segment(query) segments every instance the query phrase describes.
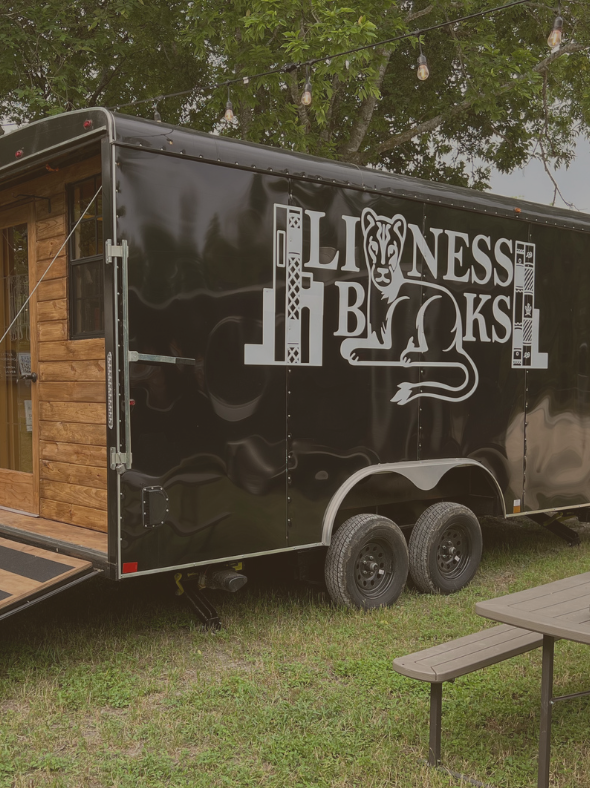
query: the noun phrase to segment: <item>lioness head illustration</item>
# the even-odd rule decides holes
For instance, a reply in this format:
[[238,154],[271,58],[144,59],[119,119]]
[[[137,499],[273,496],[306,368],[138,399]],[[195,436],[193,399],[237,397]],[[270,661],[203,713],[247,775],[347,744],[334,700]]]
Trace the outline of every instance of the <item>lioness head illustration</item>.
[[378,215],[371,208],[365,208],[362,213],[361,224],[363,233],[365,257],[372,282],[381,292],[385,291],[392,283],[395,273],[398,269],[400,262],[407,231],[407,221],[401,214],[397,214],[390,218]]

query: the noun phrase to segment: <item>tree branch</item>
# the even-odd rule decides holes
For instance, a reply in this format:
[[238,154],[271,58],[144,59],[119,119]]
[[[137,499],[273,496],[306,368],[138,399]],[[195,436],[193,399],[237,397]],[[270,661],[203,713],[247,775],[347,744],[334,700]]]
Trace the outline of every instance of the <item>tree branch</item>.
[[551,181],[554,188],[554,195],[552,205],[555,205],[556,196],[558,195],[567,207],[573,210],[579,210],[574,204],[567,201],[564,197],[555,178],[550,170],[546,152],[542,142],[539,138],[539,147],[541,152],[540,157],[541,160],[546,173]]
[[334,75],[332,81],[332,94],[326,114],[326,124],[320,135],[320,141],[324,143],[329,143],[332,135],[333,129],[332,124],[335,108],[338,107],[339,101],[339,96],[341,85],[338,75]]
[[[373,115],[378,99],[376,95],[370,95],[364,99],[361,104],[357,119],[353,124],[351,132],[347,141],[339,150],[339,155],[346,160],[351,161],[357,153],[365,137]],[[383,61],[379,67],[378,72],[373,84],[376,89],[380,90],[392,52],[391,50],[382,50],[378,53],[383,57]]]
[[404,20],[406,24],[415,20],[430,13],[433,9],[435,5],[430,5],[419,11],[412,12],[407,15]]
[[[433,131],[445,122],[470,109],[483,94],[471,98],[456,105],[449,110],[393,136],[387,140],[375,146],[370,151],[366,151],[360,156],[352,157],[348,160],[359,163],[368,161],[372,156],[392,150],[419,135]],[[545,72],[555,61],[564,55],[578,52],[590,49],[589,45],[570,43],[553,52],[531,70],[536,73]],[[517,85],[528,78],[528,74],[522,74],[509,82],[502,85],[492,95],[499,96],[510,91]]]
[[[365,98],[361,104],[360,110],[347,141],[339,150],[340,157],[348,161],[353,161],[356,157],[369,128],[378,99],[374,94]],[[392,54],[392,50],[380,49],[377,54],[383,57],[377,76],[373,83],[375,88],[380,91],[387,68]],[[406,24],[431,12],[434,5],[430,5],[420,11],[408,14],[404,20]]]
[[113,68],[108,67],[104,69],[97,87],[91,96],[87,105],[90,107],[94,107],[99,97],[118,72],[126,59],[124,56],[117,65]]

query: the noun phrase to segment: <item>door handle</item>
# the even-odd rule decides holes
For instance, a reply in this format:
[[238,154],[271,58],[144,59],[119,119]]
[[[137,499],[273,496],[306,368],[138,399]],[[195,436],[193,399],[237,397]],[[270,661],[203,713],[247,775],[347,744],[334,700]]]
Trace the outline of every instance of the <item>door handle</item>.
[[26,373],[21,375],[21,380],[29,380],[34,383],[35,382],[36,382],[38,378],[37,373],[33,372],[29,373]]

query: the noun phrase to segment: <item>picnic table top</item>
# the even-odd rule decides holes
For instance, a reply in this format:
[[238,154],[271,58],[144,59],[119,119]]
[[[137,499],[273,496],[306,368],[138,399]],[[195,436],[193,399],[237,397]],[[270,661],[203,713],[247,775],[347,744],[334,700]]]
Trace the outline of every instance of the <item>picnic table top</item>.
[[590,645],[590,572],[588,572],[490,600],[475,603],[475,612],[484,617],[532,631],[558,638],[562,638]]

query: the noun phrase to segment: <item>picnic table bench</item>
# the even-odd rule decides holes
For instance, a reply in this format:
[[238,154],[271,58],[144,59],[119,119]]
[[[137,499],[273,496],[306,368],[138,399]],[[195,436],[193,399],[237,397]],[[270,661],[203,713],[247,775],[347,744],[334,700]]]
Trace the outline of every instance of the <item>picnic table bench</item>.
[[441,757],[442,687],[443,683],[542,646],[543,642],[543,635],[506,624],[502,624],[405,656],[396,658],[393,662],[394,669],[399,673],[408,677],[431,683],[430,706],[429,765],[435,766],[440,763]]

